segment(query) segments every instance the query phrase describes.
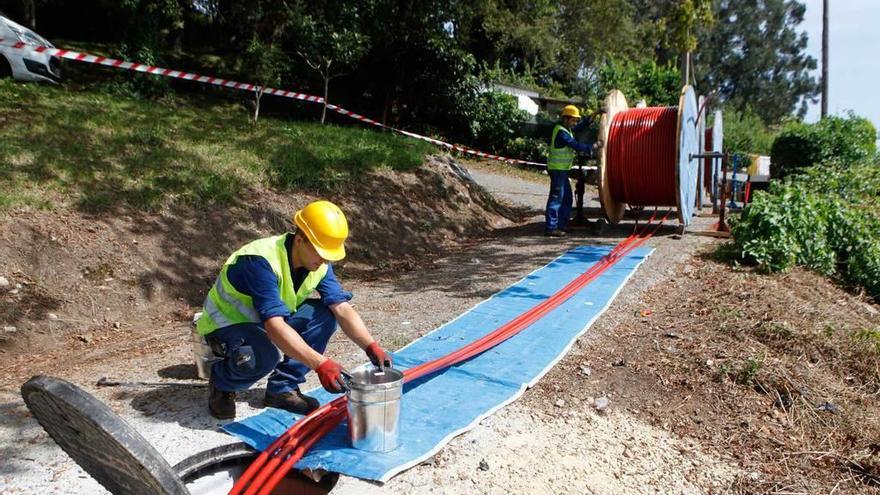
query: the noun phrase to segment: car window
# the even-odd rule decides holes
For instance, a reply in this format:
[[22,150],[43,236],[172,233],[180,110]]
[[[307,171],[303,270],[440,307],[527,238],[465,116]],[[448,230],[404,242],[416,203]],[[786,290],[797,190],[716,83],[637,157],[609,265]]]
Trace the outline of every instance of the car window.
[[47,45],[46,41],[30,32],[23,32],[23,36],[26,42],[31,44],[35,44],[41,46],[45,46]]

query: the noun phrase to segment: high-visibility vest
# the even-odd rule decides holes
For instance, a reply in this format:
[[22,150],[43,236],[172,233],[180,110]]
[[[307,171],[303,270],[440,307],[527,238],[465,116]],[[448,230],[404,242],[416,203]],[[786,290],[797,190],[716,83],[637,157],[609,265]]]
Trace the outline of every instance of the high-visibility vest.
[[327,273],[328,267],[323,263],[318,269],[308,274],[299,289],[295,291],[290,269],[289,254],[285,246],[286,234],[253,241],[233,253],[224,264],[213,286],[206,297],[203,308],[203,314],[196,323],[197,332],[201,335],[206,335],[216,330],[230,325],[251,322],[259,323],[261,320],[253,304],[252,297],[237,291],[227,277],[228,268],[235,264],[239,256],[253,255],[262,257],[269,263],[278,280],[278,286],[281,298],[291,313],[309,297]]
[[575,150],[568,146],[564,146],[559,148],[556,147],[556,138],[559,131],[567,133],[571,138],[572,134],[570,130],[561,125],[557,124],[554,128],[552,133],[547,166],[548,170],[570,170],[576,154]]

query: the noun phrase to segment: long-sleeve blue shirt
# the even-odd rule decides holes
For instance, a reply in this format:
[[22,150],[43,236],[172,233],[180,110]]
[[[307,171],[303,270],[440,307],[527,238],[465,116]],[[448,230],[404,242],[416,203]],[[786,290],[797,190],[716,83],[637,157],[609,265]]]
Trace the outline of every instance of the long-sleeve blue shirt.
[[564,132],[557,132],[554,144],[554,147],[559,148],[567,146],[574,149],[579,152],[586,153],[592,150],[592,144],[581,143],[574,138],[573,135],[588,126],[591,120],[583,117],[571,130],[571,135]]
[[[227,278],[236,290],[252,298],[254,307],[263,322],[274,316],[288,317],[292,314],[281,298],[279,289],[278,279],[267,260],[260,256],[246,255],[238,257],[235,263],[228,268]],[[352,300],[352,293],[344,290],[335,276],[332,265],[328,263],[327,273],[318,285],[316,289],[323,303],[328,306]],[[290,269],[292,274],[294,290],[298,289],[308,274],[308,270],[304,268],[295,269],[291,264]],[[292,248],[294,235],[288,234],[285,243],[288,253]]]

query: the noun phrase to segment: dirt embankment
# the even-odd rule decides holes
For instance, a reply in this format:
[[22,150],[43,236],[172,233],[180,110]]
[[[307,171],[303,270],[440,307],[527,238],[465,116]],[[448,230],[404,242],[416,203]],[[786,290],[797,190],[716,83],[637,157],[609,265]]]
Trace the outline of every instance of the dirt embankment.
[[346,211],[352,231],[348,258],[337,267],[346,277],[369,277],[372,271],[407,270],[442,250],[455,240],[479,237],[520,220],[522,211],[498,203],[470,179],[466,170],[450,157],[429,157],[424,166],[410,173],[375,172],[346,188],[325,194],[261,192],[230,206],[179,206],[153,214],[122,208],[96,215],[60,209],[54,211],[14,210],[0,215],[0,275],[9,283],[0,289],[0,357],[5,363],[1,382],[8,382],[22,366],[27,367],[29,355],[65,346],[75,353],[99,341],[106,350],[110,341],[136,341],[165,327],[185,325],[201,302],[223,259],[236,248],[253,239],[289,230],[291,213],[319,196],[336,202]]
[[[742,471],[722,492],[733,493],[880,493],[880,317],[877,307],[813,273],[798,269],[789,274],[769,276],[717,261],[712,253],[694,256],[671,280],[643,294],[638,305],[590,346],[564,360],[524,399],[529,407],[551,415],[557,401],[593,404],[596,397],[610,398],[611,408],[644,424],[653,425],[737,465]],[[630,457],[625,448],[638,448],[641,438],[622,440],[624,464]],[[563,380],[572,387],[561,392],[552,387]],[[705,467],[695,460],[694,475]],[[657,484],[662,493],[670,485]]]

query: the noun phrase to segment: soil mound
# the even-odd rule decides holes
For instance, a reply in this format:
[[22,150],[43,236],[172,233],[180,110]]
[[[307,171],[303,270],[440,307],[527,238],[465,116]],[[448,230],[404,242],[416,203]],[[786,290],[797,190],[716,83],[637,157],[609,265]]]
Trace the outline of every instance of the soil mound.
[[45,351],[74,338],[84,342],[115,332],[132,339],[131,333],[149,333],[152,325],[174,319],[186,322],[200,305],[224,258],[249,240],[290,230],[292,213],[314,199],[325,198],[338,203],[347,214],[351,228],[347,259],[336,266],[347,277],[369,277],[372,273],[412,269],[421,261],[457,242],[484,236],[498,228],[508,226],[521,219],[522,211],[499,203],[472,179],[466,169],[450,156],[430,156],[422,166],[411,172],[378,171],[328,193],[259,191],[228,207],[176,206],[153,214],[122,207],[98,214],[65,209],[49,211],[22,209],[5,212],[0,218],[0,278],[0,324],[0,354]]

